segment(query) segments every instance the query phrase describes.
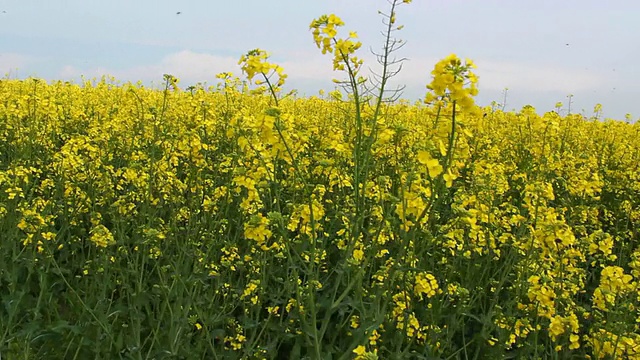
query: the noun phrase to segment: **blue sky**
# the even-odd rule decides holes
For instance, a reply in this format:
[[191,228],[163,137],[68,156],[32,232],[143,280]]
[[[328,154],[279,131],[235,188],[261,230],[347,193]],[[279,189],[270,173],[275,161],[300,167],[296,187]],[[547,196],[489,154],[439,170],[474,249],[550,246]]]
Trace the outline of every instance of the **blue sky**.
[[[289,75],[288,85],[307,95],[316,94],[319,89],[332,90],[331,79],[342,75],[331,72],[331,57],[322,55],[313,42],[308,27],[311,20],[323,14],[334,13],[346,20],[344,31],[356,30],[364,44],[361,55],[374,70],[375,62],[368,48],[378,49],[382,45],[380,17],[376,11],[388,9],[386,0],[195,0],[187,1],[165,0],[0,0],[0,73],[16,79],[34,76],[47,79],[78,80],[81,74],[89,78],[108,73],[123,81],[161,82],[164,72],[180,77],[182,85],[204,82],[215,83],[215,74],[225,71],[241,74],[236,62],[242,54],[257,47],[267,50]],[[474,60],[480,77],[478,102],[483,105],[502,100],[503,89],[508,88],[507,109],[518,109],[530,103],[541,112],[552,110],[558,100],[568,104],[567,96],[572,94],[572,112],[584,111],[589,116],[595,104],[601,102],[606,116],[621,119],[629,112],[636,118],[640,115],[640,74],[637,63],[640,53],[640,2],[628,0],[517,0],[416,0],[398,9],[398,22],[406,27],[397,35],[408,42],[397,55],[409,59],[395,82],[406,85],[404,97],[413,100],[424,96],[432,67],[437,60],[451,53]]]

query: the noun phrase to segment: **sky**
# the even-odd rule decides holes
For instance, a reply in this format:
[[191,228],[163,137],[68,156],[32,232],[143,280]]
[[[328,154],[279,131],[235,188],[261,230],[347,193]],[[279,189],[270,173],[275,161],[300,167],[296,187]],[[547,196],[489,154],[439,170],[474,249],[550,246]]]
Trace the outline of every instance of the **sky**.
[[[183,87],[200,82],[214,85],[216,73],[227,72],[242,75],[237,62],[241,55],[254,48],[266,49],[271,55],[270,61],[280,64],[288,75],[287,87],[298,89],[300,95],[316,95],[320,89],[333,90],[333,78],[343,79],[345,74],[332,72],[332,58],[317,50],[309,29],[310,22],[321,15],[334,13],[346,21],[341,34],[356,31],[363,44],[359,55],[364,58],[366,71],[379,69],[371,50],[379,50],[383,43],[381,17],[377,11],[389,11],[387,0],[108,0],[0,0],[0,75],[15,79],[35,77],[51,80],[73,80],[111,75],[124,82],[140,80],[148,84],[160,84],[164,73],[178,77]],[[479,79],[478,104],[504,103],[506,90],[506,110],[518,110],[525,105],[532,105],[541,113],[553,110],[558,101],[564,104],[562,111],[576,113],[592,116],[594,105],[601,103],[606,117],[623,120],[628,112],[636,120],[640,115],[640,21],[640,2],[631,0],[414,0],[397,8],[397,23],[405,28],[395,34],[407,44],[395,54],[407,60],[393,84],[406,86],[403,97],[412,101],[423,98],[431,78],[430,71],[438,60],[452,53],[475,62]]]

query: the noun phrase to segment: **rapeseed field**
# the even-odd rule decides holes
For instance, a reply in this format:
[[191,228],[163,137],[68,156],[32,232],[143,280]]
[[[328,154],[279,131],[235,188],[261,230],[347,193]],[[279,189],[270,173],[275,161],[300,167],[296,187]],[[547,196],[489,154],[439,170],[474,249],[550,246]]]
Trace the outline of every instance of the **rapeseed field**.
[[[365,78],[356,32],[340,37],[343,20],[331,14],[311,22],[312,41],[333,60],[339,90],[304,99],[282,92],[287,70],[270,62],[267,51],[255,48],[239,58],[244,77],[219,73],[217,85],[180,88],[179,80],[167,74],[163,90],[107,79],[79,83],[0,79],[0,357],[8,359],[640,359],[640,125],[579,115],[539,114],[529,105],[514,113],[474,104],[478,81],[473,62],[450,55],[438,63],[427,78],[424,102],[410,103],[384,90],[398,65],[382,58],[379,77]],[[390,54],[403,44],[392,35],[399,30],[394,10],[411,2],[391,0],[391,10],[382,14],[388,40],[381,54]]]

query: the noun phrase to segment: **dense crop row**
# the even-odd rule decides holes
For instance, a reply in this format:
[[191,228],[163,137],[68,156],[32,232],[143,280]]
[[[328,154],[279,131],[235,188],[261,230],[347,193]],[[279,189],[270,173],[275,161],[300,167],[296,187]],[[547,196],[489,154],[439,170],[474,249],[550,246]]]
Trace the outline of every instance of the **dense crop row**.
[[[168,75],[164,91],[102,81],[78,85],[61,82],[1,80],[0,89],[0,354],[8,359],[53,358],[178,358],[357,358],[361,359],[492,358],[595,358],[640,359],[640,125],[547,113],[540,117],[531,106],[509,113],[473,105],[476,80],[470,66],[452,56],[437,65],[426,104],[378,103],[352,93],[345,101],[337,91],[322,98],[282,98],[277,91],[286,77],[281,68],[267,63],[265,53],[255,50],[242,59],[248,78],[273,71],[279,80],[256,93],[230,74],[221,74],[218,87],[179,89],[176,79]],[[319,18],[314,36],[321,47],[326,26],[340,23],[338,18]],[[360,46],[338,41],[328,52],[350,54]],[[335,56],[337,68],[358,64],[358,58]]]

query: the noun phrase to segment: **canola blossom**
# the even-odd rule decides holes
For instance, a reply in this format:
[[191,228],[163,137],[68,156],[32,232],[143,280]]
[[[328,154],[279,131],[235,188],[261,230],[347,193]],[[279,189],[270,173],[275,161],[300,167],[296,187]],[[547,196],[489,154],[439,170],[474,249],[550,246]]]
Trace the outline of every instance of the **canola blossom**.
[[[638,171],[640,127],[618,122],[589,120],[577,115],[537,114],[530,107],[513,114],[484,108],[458,114],[460,133],[448,157],[449,120],[435,125],[437,105],[399,103],[388,106],[389,113],[372,148],[373,163],[366,190],[367,227],[353,235],[352,125],[342,119],[345,103],[323,98],[285,99],[271,116],[269,96],[244,93],[239,81],[231,77],[215,88],[163,92],[132,84],[114,85],[104,80],[94,84],[7,80],[0,82],[1,149],[0,208],[3,243],[3,286],[17,289],[21,262],[9,261],[15,256],[44,274],[59,266],[75,289],[87,281],[107,281],[102,289],[116,303],[125,304],[132,300],[117,294],[125,284],[116,274],[133,266],[150,266],[141,290],[150,293],[169,278],[181,275],[202,297],[179,311],[196,316],[198,333],[222,329],[227,339],[219,344],[221,351],[241,352],[249,346],[244,337],[258,338],[251,351],[271,353],[247,322],[252,318],[271,332],[283,331],[304,338],[308,333],[310,305],[322,307],[320,314],[339,308],[327,319],[325,340],[375,338],[373,344],[363,340],[353,354],[380,353],[386,342],[443,355],[455,351],[469,312],[488,311],[481,303],[494,303],[489,323],[470,322],[491,330],[485,342],[512,352],[543,342],[560,351],[584,351],[596,357],[637,358],[640,251],[637,246],[640,211]],[[57,287],[58,306],[77,308],[80,300],[63,287]],[[357,328],[339,336],[339,318],[351,314],[360,316]],[[243,310],[227,319],[204,316],[212,307]],[[132,319],[124,316],[108,326],[121,326]],[[98,302],[88,305],[95,311],[105,311]],[[335,299],[332,291],[352,295]],[[152,317],[140,326],[151,330]],[[375,304],[388,304],[381,314]],[[315,269],[313,280],[306,270]],[[396,339],[399,330],[406,340]],[[477,110],[488,114],[477,118]]]
[[[310,33],[321,52],[333,55],[334,70],[349,75],[347,100],[338,92],[304,98],[281,94],[287,70],[270,62],[266,50],[256,49],[241,56],[239,63],[248,83],[228,72],[217,75],[218,85],[180,88],[178,79],[166,74],[164,90],[107,78],[79,83],[0,79],[0,308],[0,353],[8,358],[140,358],[309,359],[518,358],[640,359],[640,124],[598,119],[599,107],[592,118],[548,112],[540,115],[530,106],[511,113],[475,104],[479,80],[473,62],[451,54],[423,74],[428,87],[424,101],[412,103],[402,100],[378,104],[360,96],[362,61],[356,54],[361,45],[355,33],[339,37],[344,22],[336,15],[325,15],[311,22]],[[386,23],[397,27],[393,10]],[[393,6],[412,2],[392,1]]]

